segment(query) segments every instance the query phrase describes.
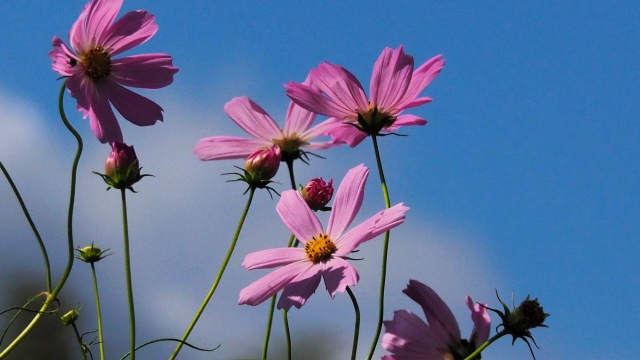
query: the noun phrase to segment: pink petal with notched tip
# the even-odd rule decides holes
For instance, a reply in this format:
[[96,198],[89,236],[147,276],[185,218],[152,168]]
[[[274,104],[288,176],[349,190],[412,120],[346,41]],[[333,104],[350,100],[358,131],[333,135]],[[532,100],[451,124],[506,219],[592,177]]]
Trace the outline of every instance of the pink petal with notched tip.
[[403,292],[422,307],[430,327],[433,331],[435,337],[440,341],[446,344],[456,343],[460,341],[461,335],[458,324],[452,312],[446,304],[437,294],[433,289],[415,280],[410,280],[409,284]]
[[317,217],[309,207],[297,190],[288,190],[283,192],[277,205],[276,210],[285,224],[292,232],[300,242],[304,244],[315,236],[324,233],[323,229]]
[[158,26],[155,22],[155,17],[144,10],[130,11],[124,15],[109,27],[108,32],[104,37],[104,42],[98,44],[105,48],[109,52],[111,56],[117,55],[134,47],[142,44],[149,40],[158,30]]
[[126,86],[149,89],[158,89],[170,85],[173,81],[174,74],[178,72],[178,69],[172,65],[172,57],[166,54],[145,54],[143,55],[136,55],[112,60],[112,71],[110,75],[114,81]]
[[368,110],[369,104],[367,97],[362,86],[355,76],[343,67],[325,62],[310,71],[310,76],[314,86],[327,95],[331,101],[339,106],[342,110],[343,114],[351,114],[355,115],[358,110]]
[[225,104],[224,109],[225,113],[239,126],[246,132],[254,137],[270,141],[275,138],[282,138],[282,133],[277,125],[272,118],[268,115],[264,109],[247,97],[236,97]]
[[339,257],[335,257],[328,261],[325,265],[323,276],[326,288],[333,299],[338,291],[342,293],[346,290],[346,286],[353,286],[357,284],[359,280],[359,275],[355,268],[347,261]]
[[275,294],[287,285],[298,275],[313,265],[312,263],[307,261],[303,262],[295,262],[273,271],[241,290],[238,303],[241,304],[258,305]]
[[414,62],[412,57],[404,53],[402,46],[397,49],[393,50],[389,48],[385,48],[374,65],[370,88],[371,99],[371,103],[383,111],[387,111],[396,108],[396,105],[402,101],[411,82]]
[[254,152],[262,148],[271,146],[271,143],[260,139],[250,139],[226,136],[216,136],[199,140],[195,146],[194,153],[197,154],[200,160],[215,160],[230,159],[245,158]]
[[363,201],[365,184],[370,170],[362,164],[361,164],[349,170],[341,182],[335,195],[327,228],[327,233],[333,241],[339,238],[349,226],[359,211]]
[[405,114],[397,117],[396,121],[390,126],[384,129],[387,132],[391,132],[395,131],[404,126],[424,125],[428,122],[424,119],[415,115],[409,114]]
[[302,307],[310,296],[314,293],[318,286],[322,277],[321,266],[310,263],[307,263],[311,265],[297,276],[285,287],[277,305],[277,309],[284,309],[288,311],[293,305],[297,308]]
[[491,321],[488,310],[483,306],[479,304],[475,304],[471,298],[468,295],[466,298],[466,303],[468,307],[471,311],[471,316],[474,326],[469,340],[474,342],[476,346],[479,346],[488,340],[491,330]]
[[381,211],[375,215],[356,226],[337,239],[333,239],[337,247],[336,256],[346,256],[357,247],[361,244],[374,238],[385,232],[398,226],[404,222],[405,218],[405,213],[409,208],[400,203],[388,209]]
[[[413,73],[410,86],[408,88],[403,101],[397,104],[399,110],[405,109],[421,105],[431,100],[428,98],[418,98],[419,94],[430,84],[441,71],[446,63],[440,54],[427,61],[422,65]],[[424,99],[429,99],[428,101]]]
[[111,102],[121,115],[126,119],[136,125],[141,126],[149,126],[155,124],[158,120],[163,121],[162,108],[158,104],[147,98],[131,91],[113,81],[104,81],[105,89]]

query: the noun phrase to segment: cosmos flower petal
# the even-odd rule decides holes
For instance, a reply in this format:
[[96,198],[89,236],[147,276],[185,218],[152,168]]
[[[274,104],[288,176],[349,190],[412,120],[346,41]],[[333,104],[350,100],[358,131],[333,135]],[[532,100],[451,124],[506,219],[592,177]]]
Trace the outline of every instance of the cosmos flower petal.
[[324,233],[321,225],[316,215],[310,208],[297,190],[288,190],[283,192],[279,201],[276,207],[278,213],[285,224],[292,232],[300,242],[304,244],[313,237],[318,235]]
[[124,15],[114,23],[111,26],[101,42],[105,49],[109,49],[112,56],[114,56],[146,42],[158,31],[158,26],[155,22],[155,17],[144,10],[130,11]]
[[402,360],[407,359],[434,359],[443,357],[441,349],[446,349],[448,344],[439,342],[432,334],[432,330],[420,317],[409,311],[404,310],[394,311],[394,316],[392,320],[384,322],[385,328],[385,333],[382,338],[381,342],[384,349],[393,353],[392,359]]
[[307,299],[314,293],[318,286],[322,277],[321,266],[309,263],[309,267],[305,269],[285,287],[277,305],[277,309],[284,309],[288,311],[292,305],[299,309],[305,304]]
[[339,238],[351,223],[357,214],[361,207],[364,195],[364,189],[369,172],[369,168],[361,164],[348,171],[339,186],[335,196],[327,228],[327,234],[333,239]]
[[255,306],[265,301],[282,289],[292,281],[299,274],[308,268],[313,265],[308,262],[295,262],[275,270],[249,285],[241,290],[238,303],[241,305],[246,304]]
[[336,253],[337,256],[346,256],[362,243],[372,239],[385,232],[403,223],[405,219],[405,213],[409,208],[400,203],[388,209],[383,210],[350,230],[345,234],[334,241],[339,250]]
[[374,65],[370,87],[371,103],[383,110],[394,109],[398,103],[402,101],[411,82],[414,62],[412,57],[404,53],[402,45],[398,49],[394,50],[389,48],[385,48]]
[[460,330],[454,315],[446,304],[433,289],[415,280],[410,280],[409,284],[403,292],[422,307],[428,322],[433,332],[435,337],[444,343],[449,344],[453,341],[459,341],[461,338]]
[[90,121],[90,128],[97,138],[102,143],[114,142],[123,142],[122,133],[120,127],[106,95],[99,92],[97,92],[88,98],[90,103],[88,113]]
[[325,264],[325,268],[323,272],[323,275],[327,291],[328,291],[332,298],[334,298],[336,293],[339,292],[343,293],[346,289],[347,286],[353,286],[357,284],[359,280],[359,275],[355,268],[347,261],[339,257],[335,257]]
[[131,91],[113,81],[105,81],[106,90],[108,94],[109,99],[114,106],[123,117],[133,123],[139,126],[149,126],[155,124],[158,120],[163,121],[162,108],[158,104],[147,98]]
[[249,270],[267,268],[271,268],[279,266],[283,266],[294,262],[306,259],[306,254],[303,248],[278,248],[259,251],[248,254],[243,261],[242,266]]
[[424,119],[415,115],[409,114],[405,114],[397,117],[397,118],[393,125],[389,126],[390,127],[385,128],[385,131],[392,132],[399,129],[399,128],[405,126],[424,125],[428,122]]
[[356,115],[354,111],[361,110],[365,110],[369,108],[369,103],[362,86],[355,76],[343,67],[325,62],[310,71],[310,76],[315,86],[329,97],[333,102],[341,107],[345,115]]
[[319,114],[327,116],[342,118],[347,114],[353,113],[353,111],[348,110],[333,102],[321,93],[321,91],[315,88],[302,84],[291,82],[285,85],[286,90],[285,92],[293,101],[309,111]]
[[307,110],[303,108],[291,101],[288,108],[287,113],[285,120],[285,126],[284,131],[286,135],[290,135],[295,133],[299,135],[307,130],[311,125],[314,121],[316,117],[316,113]]
[[483,306],[479,304],[475,304],[471,298],[472,297],[466,296],[466,303],[468,307],[471,311],[471,316],[474,326],[471,335],[469,339],[474,342],[476,346],[479,346],[488,340],[491,330],[491,321],[488,310]]
[[141,55],[136,55],[112,60],[112,71],[111,75],[114,80],[122,85],[139,88],[152,89],[158,89],[170,85],[173,81],[174,74],[178,72],[178,69],[172,65],[172,57],[166,54],[145,54]]
[[213,160],[230,159],[245,158],[261,148],[269,147],[271,144],[265,140],[257,139],[249,139],[237,137],[223,136],[216,136],[199,140],[195,146],[194,153],[197,154],[200,160]]
[[415,101],[418,96],[433,80],[440,73],[446,63],[440,54],[427,61],[416,70],[413,74],[409,88],[408,88],[403,101],[397,105],[401,109],[405,109],[423,104],[425,102]]
[[270,141],[273,139],[282,137],[282,133],[277,125],[272,118],[268,115],[264,109],[247,97],[235,97],[224,105],[224,110],[229,117],[239,126],[248,133],[254,137]]
[[54,36],[52,42],[54,49],[49,52],[48,56],[53,60],[52,69],[57,72],[63,76],[71,76],[76,74],[82,71],[79,67],[70,65],[73,63],[69,62],[73,59],[76,63],[80,60],[64,43],[60,38]]
[[342,123],[338,124],[329,130],[327,134],[331,136],[334,141],[339,142],[343,142],[347,144],[352,148],[356,146],[369,136],[364,132],[358,129],[351,123]]
[[105,39],[109,32],[108,30],[114,21],[122,5],[123,0],[93,0],[88,9],[85,25],[86,33],[93,36],[89,39],[84,39],[92,41],[95,44],[104,44]]

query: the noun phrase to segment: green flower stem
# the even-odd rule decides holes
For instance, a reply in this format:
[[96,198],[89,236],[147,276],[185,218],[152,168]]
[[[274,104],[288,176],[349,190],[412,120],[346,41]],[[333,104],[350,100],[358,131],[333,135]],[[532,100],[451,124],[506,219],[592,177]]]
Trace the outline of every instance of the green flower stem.
[[126,189],[121,189],[122,209],[123,231],[124,246],[125,268],[128,303],[129,308],[130,326],[130,345],[131,359],[135,360],[135,340],[136,336],[135,313],[133,294],[130,259],[128,227],[128,221],[126,199]]
[[355,315],[355,322],[353,340],[352,350],[352,354],[351,359],[354,360],[356,359],[357,350],[359,334],[360,320],[360,312],[358,304],[356,298],[351,289],[347,285],[346,289],[352,301],[354,307]]
[[494,336],[485,342],[479,347],[471,354],[464,359],[467,360],[472,360],[476,358],[476,356],[479,356],[484,349],[485,349],[495,341],[508,333],[504,330],[501,331]]
[[[371,360],[376,349],[382,326],[384,313],[384,298],[386,279],[388,250],[389,244],[390,231],[386,231],[384,237],[383,250],[382,254],[381,273],[380,287],[379,304],[378,321],[374,337],[371,345],[369,354],[367,359]],[[379,150],[377,141],[377,137],[375,134],[371,136],[373,143],[376,160],[381,183],[382,190],[386,209],[390,208],[390,200],[384,174]]]
[[246,206],[242,214],[226,256],[213,283],[211,288],[203,301],[203,302],[183,336],[180,343],[176,347],[170,358],[172,360],[176,358],[182,347],[193,329],[214,293],[220,281],[228,263],[229,262],[234,250],[242,228],[250,207],[256,188],[252,185],[249,190],[249,194]]
[[94,288],[95,297],[96,305],[96,309],[98,329],[98,335],[100,354],[101,359],[104,360],[105,358],[104,344],[102,323],[101,310],[99,295],[97,278],[94,263],[91,263],[92,276]]
[[[270,303],[270,309],[268,313],[267,328],[266,326],[265,337],[263,344],[262,360],[267,360],[268,347],[270,336],[273,316],[277,294],[272,296]],[[291,359],[291,344],[290,329],[289,329],[287,312],[283,309],[283,318],[287,347],[288,359]],[[289,240],[287,247],[291,247],[296,236],[292,234]]]
[[[272,297],[268,314],[267,324],[263,346],[262,359],[267,359],[268,346],[270,337],[273,316],[277,294],[272,296]],[[283,318],[287,348],[288,359],[291,359],[291,339],[287,313],[283,309]],[[287,165],[290,180],[292,189],[296,191],[296,184],[293,167],[293,159],[286,158],[284,161]],[[287,247],[291,247],[295,238],[292,234]],[[297,247],[298,241],[296,240],[294,247]]]
[[48,255],[43,241],[39,233],[21,196],[17,188],[10,175],[0,160],[0,167],[13,191],[34,234],[39,245],[43,258],[45,264],[46,280],[47,292],[51,293],[51,278],[50,265]]
[[72,326],[77,339],[80,346],[81,351],[83,360],[87,360],[87,353],[86,348],[82,341],[82,337],[79,332],[74,322],[72,325]]
[[63,105],[63,98],[66,87],[66,80],[60,88],[58,105],[61,118],[66,127],[76,139],[77,143],[77,151],[72,165],[71,176],[70,194],[67,221],[68,247],[68,259],[64,272],[57,285],[49,295],[38,312],[27,326],[0,354],[0,359],[5,358],[28,334],[35,326],[62,289],[70,274],[72,267],[74,258],[73,225],[73,219],[75,196],[76,180],[77,168],[83,148],[83,144],[82,139],[79,134],[71,125],[65,115]]

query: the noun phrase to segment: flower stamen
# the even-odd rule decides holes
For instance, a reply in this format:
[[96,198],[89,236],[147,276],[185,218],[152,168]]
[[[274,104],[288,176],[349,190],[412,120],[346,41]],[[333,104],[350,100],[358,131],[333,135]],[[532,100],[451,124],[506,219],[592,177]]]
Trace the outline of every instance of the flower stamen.
[[322,234],[322,233],[317,236],[313,236],[311,240],[306,243],[304,248],[307,255],[307,258],[315,264],[329,260],[332,258],[332,254],[337,251],[337,247],[329,237],[327,234]]
[[94,81],[98,81],[105,78],[109,76],[112,68],[111,58],[108,52],[102,47],[98,46],[89,50],[82,58],[82,62],[85,69],[86,75],[93,79]]

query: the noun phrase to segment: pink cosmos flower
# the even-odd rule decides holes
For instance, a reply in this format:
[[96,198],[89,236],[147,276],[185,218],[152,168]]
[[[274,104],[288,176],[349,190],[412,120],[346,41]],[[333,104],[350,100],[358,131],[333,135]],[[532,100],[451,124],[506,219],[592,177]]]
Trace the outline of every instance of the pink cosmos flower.
[[301,148],[316,150],[329,148],[338,144],[331,142],[310,142],[313,138],[323,135],[336,121],[331,119],[323,122],[314,127],[310,127],[316,118],[316,114],[308,111],[291,102],[287,111],[284,129],[279,128],[273,119],[257,104],[247,97],[237,97],[226,103],[224,109],[228,116],[239,126],[254,138],[250,139],[230,136],[217,136],[201,139],[196,145],[194,152],[199,156],[200,160],[212,160],[245,158],[257,150],[277,145],[281,148],[283,160],[295,159],[301,156]]
[[370,98],[367,97],[361,84],[352,73],[340,66],[331,64],[326,62],[311,70],[309,76],[317,88],[311,87],[304,84],[292,83],[285,85],[287,95],[295,102],[304,108],[316,113],[338,119],[341,123],[332,128],[327,134],[332,136],[335,141],[345,141],[353,148],[369,135],[377,135],[381,130],[392,132],[403,126],[426,124],[426,120],[414,115],[401,114],[403,110],[425,104],[433,100],[428,97],[418,97],[420,93],[440,72],[444,65],[444,60],[438,55],[427,61],[414,72],[414,58],[404,53],[402,46],[395,50],[385,48],[375,63],[370,84]]
[[158,27],[154,21],[154,16],[142,10],[130,12],[113,22],[122,5],[123,0],[93,0],[86,5],[77,21],[72,26],[69,36],[72,49],[68,48],[60,38],[54,36],[52,43],[54,48],[48,55],[53,61],[52,69],[67,78],[67,87],[70,93],[77,101],[77,109],[83,112],[85,118],[89,115],[91,130],[102,143],[113,142],[123,142],[122,132],[110,104],[126,119],[139,126],[152,125],[163,119],[162,108],[154,102],[125,88],[126,86],[149,89],[158,89],[171,84],[178,69],[172,65],[172,58],[166,54],[152,54],[138,55],[114,59],[115,56],[147,41],[156,33]]
[[324,230],[315,214],[306,203],[299,192],[295,190],[284,191],[276,208],[284,223],[304,246],[304,248],[281,248],[258,251],[247,255],[242,265],[248,270],[281,267],[246,287],[240,293],[239,304],[258,305],[284,288],[278,303],[278,308],[289,310],[292,305],[299,309],[314,292],[323,277],[327,290],[333,298],[337,292],[344,292],[347,286],[354,286],[359,280],[358,272],[347,260],[349,255],[357,246],[402,223],[405,217],[404,213],[409,209],[400,203],[388,209],[382,211],[348,231],[346,231],[358,212],[362,204],[365,184],[369,169],[362,164],[348,171],[337,191],[326,231]]
[[480,345],[487,341],[490,331],[490,319],[487,309],[478,304],[474,304],[470,297],[466,296],[466,303],[470,310],[474,328],[468,341],[461,339],[461,332],[455,317],[444,301],[429,287],[415,280],[411,280],[403,292],[419,304],[423,308],[428,324],[410,311],[403,310],[395,311],[393,320],[384,322],[386,331],[382,339],[382,347],[393,354],[383,356],[382,360],[442,359],[463,359],[469,355]]

